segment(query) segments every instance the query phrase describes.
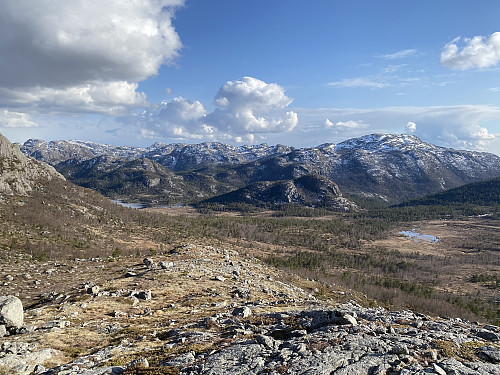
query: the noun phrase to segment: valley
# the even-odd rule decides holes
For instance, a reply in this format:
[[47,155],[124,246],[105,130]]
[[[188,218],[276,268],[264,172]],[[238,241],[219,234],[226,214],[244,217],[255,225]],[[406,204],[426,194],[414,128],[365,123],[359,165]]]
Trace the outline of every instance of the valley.
[[500,62],[499,1],[371,1],[1,0],[0,34],[0,375],[500,375]]
[[[494,375],[498,368],[500,308],[499,303],[500,235],[497,178],[425,198],[433,204],[407,204],[390,207],[370,202],[370,209],[361,198],[351,210],[288,202],[227,202],[215,201],[202,204],[132,209],[117,204],[93,190],[72,184],[52,169],[22,155],[6,143],[3,155],[14,155],[17,163],[5,157],[2,165],[15,173],[21,184],[8,180],[1,195],[0,268],[3,278],[3,294],[18,297],[24,307],[24,326],[9,329],[0,340],[0,373],[41,374],[217,374],[237,371],[299,374],[306,365],[311,371],[349,373],[378,371],[393,374],[439,368],[448,373],[480,369],[481,373]],[[317,192],[329,191],[328,200],[344,199],[337,186],[320,176],[293,179],[297,192],[318,202]],[[412,231],[435,237],[440,241],[414,241],[399,232]],[[463,197],[483,197],[479,206],[466,201]],[[237,358],[238,365],[233,368],[228,358]],[[333,355],[342,361],[325,361]],[[39,175],[38,169],[51,176]]]
[[[12,199],[0,212],[2,222],[9,224],[0,238],[2,250],[2,275],[12,275],[2,286],[5,294],[19,296],[25,307],[26,331],[0,340],[28,345],[29,349],[19,349],[15,357],[32,368],[41,362],[31,362],[30,355],[41,357],[41,348],[54,350],[43,357],[43,367],[52,369],[50,374],[82,373],[100,370],[110,374],[123,369],[126,374],[193,374],[197,367],[225,374],[231,361],[222,355],[239,358],[239,367],[249,372],[252,365],[240,350],[257,349],[253,355],[268,359],[262,368],[277,368],[290,373],[301,373],[292,366],[301,358],[310,360],[335,350],[335,356],[355,357],[345,371],[382,367],[384,362],[360,360],[367,355],[365,332],[376,335],[377,349],[393,374],[406,369],[427,368],[431,362],[448,371],[469,369],[464,363],[474,362],[486,374],[494,374],[497,368],[483,353],[487,345],[498,347],[493,324],[498,324],[498,283],[481,275],[498,275],[500,268],[498,250],[494,248],[500,234],[498,217],[466,217],[444,220],[401,221],[390,224],[374,219],[354,220],[348,212],[315,217],[276,217],[276,210],[257,213],[216,212],[206,215],[188,207],[137,210],[121,207],[102,198],[94,192],[67,185],[62,195],[54,186],[40,196]],[[307,328],[307,319],[321,319],[314,315],[329,311],[354,314],[357,330],[338,323],[327,323],[328,331]],[[414,229],[440,238],[438,243],[416,242],[401,235],[398,231]],[[288,360],[279,345],[305,345],[301,355]],[[342,333],[344,342],[351,342],[348,348],[336,344],[334,332]],[[318,370],[328,362],[314,360],[307,365]],[[426,343],[421,349],[408,341],[412,337]],[[400,355],[393,342],[406,343]],[[454,349],[456,337],[468,338]],[[299,336],[289,333],[301,328],[306,327]],[[260,350],[269,350],[279,356],[275,358]],[[401,358],[414,362],[398,365]]]

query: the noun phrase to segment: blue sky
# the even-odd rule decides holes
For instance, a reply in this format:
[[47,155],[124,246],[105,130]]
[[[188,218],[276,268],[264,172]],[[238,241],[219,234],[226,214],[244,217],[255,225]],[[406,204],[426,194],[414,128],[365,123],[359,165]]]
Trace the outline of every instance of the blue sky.
[[304,147],[336,142],[374,132],[412,133],[429,142],[448,147],[483,150],[500,154],[500,1],[484,0],[480,4],[459,0],[423,1],[312,1],[146,0],[141,2],[105,1],[85,1],[5,0],[5,8],[0,17],[0,132],[13,141],[22,142],[29,138],[90,140],[98,142],[147,146],[157,141],[191,143],[218,141],[235,144],[268,142]]

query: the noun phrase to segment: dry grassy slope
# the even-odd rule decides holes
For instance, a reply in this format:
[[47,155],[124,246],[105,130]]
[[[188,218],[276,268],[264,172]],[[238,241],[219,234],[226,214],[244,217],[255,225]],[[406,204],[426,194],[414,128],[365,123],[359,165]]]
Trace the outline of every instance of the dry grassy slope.
[[[266,266],[252,258],[243,257],[233,250],[191,244],[177,248],[171,253],[152,257],[156,264],[148,269],[142,262],[143,258],[125,257],[111,260],[101,259],[55,262],[34,262],[22,256],[15,257],[7,264],[2,264],[2,273],[13,275],[13,280],[4,283],[2,292],[6,294],[18,294],[27,308],[25,314],[25,324],[39,328],[51,322],[57,321],[57,328],[39,329],[34,332],[0,339],[0,346],[5,342],[27,342],[41,348],[57,349],[60,353],[49,360],[47,366],[59,365],[69,361],[76,356],[86,355],[113,344],[126,345],[127,358],[146,356],[163,347],[170,341],[161,335],[169,330],[197,322],[215,314],[225,314],[229,317],[234,308],[250,304],[254,313],[280,311],[288,309],[305,309],[318,304],[331,305],[338,301],[361,298],[346,290],[327,288],[312,281],[295,278],[292,283],[280,271]],[[135,300],[126,296],[132,292],[151,291],[152,300]],[[99,288],[99,292],[91,295],[82,286],[86,281],[94,282]],[[172,350],[172,354],[189,349],[190,340]],[[164,270],[158,265],[159,261],[173,262]],[[123,353],[118,352],[109,357],[119,361]],[[226,343],[230,341],[241,334],[230,334]],[[135,272],[136,276],[126,277],[128,271]]]
[[[485,360],[480,353],[488,350],[500,354],[498,342],[500,329],[490,326],[473,324],[457,319],[432,318],[407,312],[388,312],[382,309],[365,309],[353,302],[339,307],[355,315],[359,325],[332,325],[326,330],[301,330],[301,318],[294,311],[319,310],[324,311],[338,307],[340,302],[353,299],[367,306],[369,301],[357,294],[335,287],[326,287],[314,281],[292,277],[228,248],[219,248],[203,245],[188,244],[150,258],[154,262],[148,268],[142,258],[124,257],[112,260],[101,259],[55,262],[40,262],[31,268],[33,275],[40,279],[39,290],[52,289],[51,293],[29,299],[20,295],[26,304],[33,303],[25,312],[26,333],[0,338],[0,348],[28,345],[30,353],[42,353],[41,349],[53,349],[43,362],[17,355],[31,371],[36,364],[53,369],[49,374],[115,374],[126,369],[126,374],[196,374],[185,365],[194,361],[202,366],[212,366],[213,374],[230,373],[223,369],[232,361],[241,361],[247,367],[249,358],[244,356],[245,350],[258,350],[251,361],[269,361],[277,352],[275,373],[301,373],[308,368],[294,366],[294,360],[282,359],[299,349],[304,354],[295,358],[317,358],[310,366],[334,365],[321,359],[333,350],[353,360],[341,373],[366,373],[376,368],[379,356],[385,355],[390,364],[378,364],[378,370],[386,369],[386,374],[399,373],[406,366],[433,368],[432,362],[449,369],[462,368],[471,361],[482,367],[479,373],[494,374],[498,368],[491,359]],[[22,290],[33,283],[32,279],[17,273],[20,269],[28,268],[31,262],[19,256],[2,269],[15,276],[3,287]],[[0,360],[0,373],[29,373],[5,365],[8,354]],[[234,316],[235,308],[250,307],[250,316]],[[82,286],[82,281],[98,281],[91,293]],[[130,298],[130,294],[138,296],[140,292],[151,293],[152,299]],[[233,352],[242,358],[225,358]]]

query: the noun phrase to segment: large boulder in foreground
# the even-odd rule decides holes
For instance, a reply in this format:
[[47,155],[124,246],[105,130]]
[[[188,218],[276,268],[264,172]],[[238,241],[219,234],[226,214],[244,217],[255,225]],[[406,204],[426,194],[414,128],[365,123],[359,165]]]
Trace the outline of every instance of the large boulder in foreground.
[[14,296],[0,296],[0,324],[5,325],[8,329],[15,328],[19,328],[23,326],[23,307],[22,303],[20,299]]

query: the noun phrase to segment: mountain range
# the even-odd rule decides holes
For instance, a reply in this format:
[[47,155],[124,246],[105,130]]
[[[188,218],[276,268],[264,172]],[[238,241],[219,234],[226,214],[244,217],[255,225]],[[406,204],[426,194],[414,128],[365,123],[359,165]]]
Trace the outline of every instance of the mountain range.
[[[29,140],[20,146],[23,153],[53,166],[68,179],[77,184],[95,189],[110,197],[153,204],[191,203],[211,199],[231,192],[234,199],[237,189],[256,190],[267,189],[277,181],[282,185],[292,184],[299,178],[305,176],[320,176],[337,185],[346,196],[372,199],[392,204],[457,187],[469,183],[500,176],[500,156],[488,153],[450,149],[429,144],[412,135],[372,134],[335,144],[328,143],[309,148],[297,148],[281,145],[270,146],[266,144],[236,147],[215,142],[209,142],[193,145],[156,143],[147,148],[116,146],[79,141],[53,141]],[[282,199],[262,193],[259,198],[267,196],[273,201]],[[301,200],[307,205],[316,205],[311,200]]]

